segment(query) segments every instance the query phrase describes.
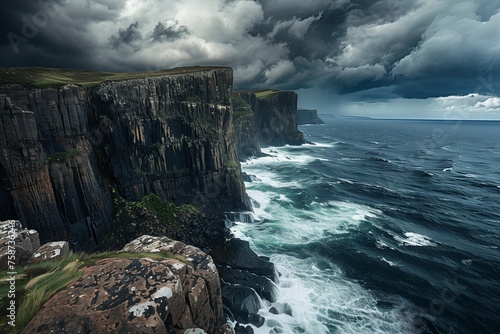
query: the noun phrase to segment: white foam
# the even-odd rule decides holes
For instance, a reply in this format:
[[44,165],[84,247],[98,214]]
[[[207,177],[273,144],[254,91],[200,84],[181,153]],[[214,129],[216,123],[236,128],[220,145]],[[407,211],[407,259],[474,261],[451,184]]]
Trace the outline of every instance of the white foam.
[[469,266],[472,264],[472,260],[470,259],[465,259],[460,262],[463,264]]
[[437,244],[431,241],[428,237],[415,233],[409,232],[405,232],[404,234],[406,238],[403,238],[399,236],[394,236],[394,239],[398,242],[400,246],[415,246],[419,247],[428,246],[433,246],[431,247],[437,246]]
[[395,266],[399,266],[396,263],[388,260],[383,257],[379,257],[380,260],[389,264],[389,265],[394,267]]
[[277,179],[279,179],[275,173],[268,171],[260,171],[257,177],[261,180],[259,181],[255,181],[251,183],[257,183],[255,184],[262,183],[268,185],[274,188],[301,188],[301,186],[298,182],[294,181],[286,182],[282,182]]
[[266,219],[266,227],[270,233],[263,233],[254,229],[250,224],[237,224],[233,230],[235,235],[245,234],[250,236],[254,241],[269,245],[296,244],[304,244],[321,240],[332,234],[345,234],[353,230],[357,230],[359,225],[371,217],[377,217],[381,212],[376,209],[366,206],[348,202],[334,201],[323,203],[312,202],[307,210],[301,210],[270,199],[279,198],[279,194],[256,191],[249,191],[250,197],[255,200],[253,196],[257,193],[260,198],[256,201],[263,205],[259,208],[255,208],[255,213],[261,220]]
[[[303,146],[288,146],[279,148],[273,147],[263,148],[261,149],[263,153],[267,154],[267,156],[251,159],[242,163],[242,167],[249,167],[253,166],[278,164],[287,163],[293,163],[306,164],[316,160],[327,161],[329,160],[324,158],[318,157],[314,157],[310,155],[297,153],[295,148],[299,148]],[[260,179],[260,174],[258,176]]]
[[336,328],[335,332],[351,334],[366,333],[406,333],[411,331],[409,319],[411,315],[402,313],[400,310],[404,308],[404,301],[400,300],[395,301],[396,306],[391,310],[378,310],[376,297],[355,282],[347,280],[341,270],[334,265],[321,269],[313,259],[300,259],[286,255],[274,255],[271,259],[277,266],[281,274],[279,288],[280,288],[279,303],[285,303],[291,306],[292,316],[282,313],[277,315],[270,313],[268,307],[260,310],[259,314],[266,318],[266,323],[260,328],[253,327],[255,334],[268,334],[274,326],[278,326],[286,333],[306,333],[323,334],[330,333],[330,329],[325,324]]
[[452,171],[453,171],[453,168],[445,168],[444,167],[443,172]]
[[329,148],[334,147],[334,143],[323,143],[313,142],[313,144],[303,144],[303,146],[310,147],[308,146],[316,147],[320,147]]
[[379,240],[377,240],[376,243],[376,247],[380,249],[383,249],[388,248],[392,250],[396,250],[392,247],[391,247],[384,242]]

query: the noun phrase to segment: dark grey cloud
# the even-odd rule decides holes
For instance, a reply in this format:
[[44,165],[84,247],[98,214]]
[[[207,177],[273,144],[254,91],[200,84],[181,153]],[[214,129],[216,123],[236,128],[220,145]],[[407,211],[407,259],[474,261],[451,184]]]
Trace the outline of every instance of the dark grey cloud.
[[172,41],[183,37],[189,33],[187,27],[183,25],[179,25],[177,21],[175,24],[170,26],[166,26],[163,22],[158,22],[151,34],[151,38],[155,41]]
[[136,51],[140,48],[140,42],[142,39],[142,35],[139,29],[139,22],[137,21],[131,24],[125,29],[119,29],[117,34],[110,37],[110,42],[113,47],[117,48],[123,45],[133,46]]
[[[3,5],[0,23],[0,66],[59,66],[108,70],[137,71],[187,65],[226,65],[234,67],[236,88],[244,89],[271,86],[283,89],[319,89],[354,99],[379,100],[396,98],[424,98],[473,93],[500,95],[500,2],[485,0],[461,0],[447,1],[425,0],[214,0],[153,0],[133,1],[111,0],[51,0],[35,1],[21,0]],[[19,37],[13,44],[12,33]]]

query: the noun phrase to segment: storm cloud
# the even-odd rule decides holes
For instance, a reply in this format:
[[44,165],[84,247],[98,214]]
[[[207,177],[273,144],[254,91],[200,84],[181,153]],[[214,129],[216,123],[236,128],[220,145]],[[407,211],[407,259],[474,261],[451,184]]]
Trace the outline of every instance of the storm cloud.
[[[398,98],[431,98],[466,95],[476,93],[492,97],[500,96],[500,2],[484,0],[383,0],[377,1],[355,0],[268,0],[148,0],[138,1],[98,0],[91,1],[61,0],[21,1],[3,5],[1,24],[0,66],[30,66],[71,67],[113,71],[140,71],[190,65],[221,65],[234,67],[236,88],[244,89],[271,86],[282,89],[319,89],[354,100],[378,100]],[[493,108],[499,100],[486,100],[480,102]]]

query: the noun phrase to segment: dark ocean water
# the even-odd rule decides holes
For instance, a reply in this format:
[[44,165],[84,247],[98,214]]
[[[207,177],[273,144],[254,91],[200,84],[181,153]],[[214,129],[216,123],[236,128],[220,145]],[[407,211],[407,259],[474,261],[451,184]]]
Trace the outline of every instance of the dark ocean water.
[[256,223],[237,223],[233,233],[249,240],[257,252],[271,257],[281,274],[279,302],[291,304],[293,315],[273,315],[268,312],[269,305],[264,303],[260,312],[269,322],[255,333],[268,333],[271,328],[278,326],[288,333],[500,333],[500,187],[500,122],[461,121],[342,120],[325,118],[326,125],[300,127],[307,139],[317,145],[265,149],[273,156],[252,160],[243,164],[243,170],[259,179],[246,185],[255,207]]

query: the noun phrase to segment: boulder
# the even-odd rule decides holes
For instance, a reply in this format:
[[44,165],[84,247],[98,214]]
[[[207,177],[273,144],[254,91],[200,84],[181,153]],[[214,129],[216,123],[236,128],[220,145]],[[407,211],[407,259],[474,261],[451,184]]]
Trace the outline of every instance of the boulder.
[[238,334],[254,334],[254,331],[252,327],[250,326],[243,326],[238,323],[235,326],[235,333]]
[[26,260],[27,264],[33,264],[42,262],[47,261],[55,261],[60,260],[68,256],[70,251],[68,242],[64,241],[57,242],[50,242],[43,245]]
[[29,229],[24,229],[19,220],[9,220],[0,222],[0,270],[7,270],[9,257],[10,256],[14,255],[14,260],[9,260],[14,261],[16,266],[22,264],[23,260],[32,255],[40,246],[39,235],[37,231]]
[[276,284],[272,280],[267,277],[263,276],[259,276],[250,272],[245,270],[233,269],[229,267],[223,266],[218,266],[219,275],[222,281],[226,283],[237,284],[243,285],[249,287],[253,289],[258,293],[260,297],[265,299],[272,303],[277,300],[278,293],[278,289]]
[[138,258],[109,258],[100,260],[91,266],[84,268],[82,277],[62,290],[50,299],[24,330],[23,333],[116,333],[209,333],[229,334],[233,333],[224,320],[218,275],[211,257],[194,247],[166,238],[143,236],[126,245],[123,250],[127,252],[160,253],[165,256],[159,259],[155,256]]
[[278,282],[278,276],[273,263],[269,261],[269,258],[257,255],[250,247],[248,241],[235,238],[233,238],[223,243],[219,243],[211,245],[211,255],[218,264],[225,266],[229,266],[234,269],[244,270],[259,276],[269,277],[273,282]]
[[251,313],[257,313],[263,306],[262,301],[256,292],[251,288],[237,284],[222,284],[222,296],[224,303],[231,311],[237,321],[246,324],[250,322],[249,318]]

